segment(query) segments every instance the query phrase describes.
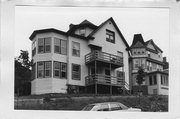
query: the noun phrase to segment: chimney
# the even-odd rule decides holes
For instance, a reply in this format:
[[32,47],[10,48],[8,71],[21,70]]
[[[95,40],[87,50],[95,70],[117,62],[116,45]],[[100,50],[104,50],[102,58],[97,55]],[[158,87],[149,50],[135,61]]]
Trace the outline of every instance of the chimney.
[[69,27],[70,30],[74,25],[75,24],[70,24]]
[[167,62],[167,61],[166,57],[163,57],[163,62]]

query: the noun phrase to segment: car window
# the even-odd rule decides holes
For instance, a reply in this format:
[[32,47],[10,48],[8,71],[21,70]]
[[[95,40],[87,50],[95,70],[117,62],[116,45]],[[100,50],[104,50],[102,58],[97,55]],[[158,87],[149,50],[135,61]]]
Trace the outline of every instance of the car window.
[[96,111],[109,111],[109,107],[108,104],[101,104],[99,109]]
[[122,110],[127,109],[128,109],[128,107],[120,103],[117,104],[122,108],[120,109],[124,109]]
[[120,110],[121,110],[123,109],[119,106],[121,105],[115,104],[110,104],[110,107],[111,111]]
[[82,109],[85,111],[88,111],[92,109],[95,105],[88,105]]

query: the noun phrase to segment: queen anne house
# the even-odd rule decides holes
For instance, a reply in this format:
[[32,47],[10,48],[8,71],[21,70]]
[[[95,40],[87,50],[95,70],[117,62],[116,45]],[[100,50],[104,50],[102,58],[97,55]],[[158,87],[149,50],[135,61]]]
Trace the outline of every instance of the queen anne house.
[[143,94],[153,94],[164,95],[168,95],[168,77],[167,66],[168,64],[165,57],[163,59],[162,55],[163,51],[155,44],[153,40],[149,40],[145,42],[141,34],[135,34],[134,37],[132,44],[130,47],[130,51],[131,55],[129,59],[130,83],[130,87],[133,93],[137,93],[138,89],[138,83],[137,85],[136,80],[138,69],[138,67],[142,67],[146,73],[145,80],[143,83],[143,84],[141,87],[141,91],[143,91]]
[[69,31],[61,31],[53,28],[47,29],[36,30],[31,34],[30,39],[32,42],[32,55],[33,63],[32,72],[31,90],[31,94],[59,93],[77,93],[75,92],[84,93],[106,93],[113,94],[117,93],[128,92],[129,88],[129,57],[129,47],[126,41],[123,36],[112,17],[111,17],[98,26],[92,23],[87,20],[85,20],[79,24],[69,24]]

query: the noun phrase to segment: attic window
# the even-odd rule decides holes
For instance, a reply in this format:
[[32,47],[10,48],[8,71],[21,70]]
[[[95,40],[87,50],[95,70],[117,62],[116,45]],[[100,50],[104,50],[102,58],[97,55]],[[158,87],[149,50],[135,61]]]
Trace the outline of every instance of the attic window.
[[81,28],[80,30],[79,28],[79,35],[84,36],[85,36],[86,30],[85,32],[85,28]]
[[106,29],[106,41],[113,43],[115,43],[115,33],[112,31]]

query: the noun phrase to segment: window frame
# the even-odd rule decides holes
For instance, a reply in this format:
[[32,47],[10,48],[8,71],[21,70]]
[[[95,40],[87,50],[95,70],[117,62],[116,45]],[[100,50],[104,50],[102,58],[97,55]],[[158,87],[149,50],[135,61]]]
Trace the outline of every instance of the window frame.
[[[84,28],[80,28],[79,31],[79,35],[81,36],[85,36],[86,34],[86,29]],[[83,31],[85,32],[82,32]]]
[[[110,30],[106,29],[106,41],[113,43],[115,43],[115,32],[114,32]],[[111,39],[112,36],[113,39]]]
[[[71,66],[72,72],[72,80],[81,80],[81,65],[80,64],[76,64],[72,63],[72,68]],[[73,66],[78,66],[79,68],[79,72],[77,73],[76,71],[76,76],[78,73],[79,77],[80,78],[74,78],[74,76],[73,76],[75,71],[73,71]]]
[[[72,41],[72,56],[79,57],[80,57],[80,48],[80,43],[73,41]],[[74,54],[73,53],[74,53],[73,50],[75,50],[77,49],[73,49],[73,45],[76,44],[78,44],[79,46],[78,45],[79,49],[79,50],[76,51],[79,51],[79,54],[78,55]]]
[[[52,43],[52,37],[45,37],[43,38],[38,38],[38,42],[37,40],[38,44],[38,48],[37,46],[38,50],[38,54],[49,53],[51,53]],[[46,46],[49,46],[45,44],[47,43],[45,42],[46,40],[50,40],[50,42],[49,47],[50,45],[49,51],[46,51]],[[42,45],[40,45],[40,40],[42,40],[43,41]],[[42,46],[42,50],[40,53],[40,46]]]
[[[56,78],[63,79],[67,79],[67,63],[55,61],[53,63],[53,77]],[[62,64],[63,64],[66,66],[65,75],[66,73],[65,77],[62,77]],[[59,66],[59,70],[57,69],[55,70],[55,64],[56,62]],[[59,72],[59,76],[55,76],[55,71],[60,71]]]
[[[41,61],[37,62],[37,78],[48,78],[52,77],[52,61]],[[46,63],[50,63],[50,70],[49,68],[50,72],[50,75],[48,76],[46,76],[46,66],[45,68],[46,64]],[[41,77],[39,76],[39,65],[41,62],[43,65],[43,67],[41,71],[40,69],[41,72],[42,70],[42,73],[43,73]]]

